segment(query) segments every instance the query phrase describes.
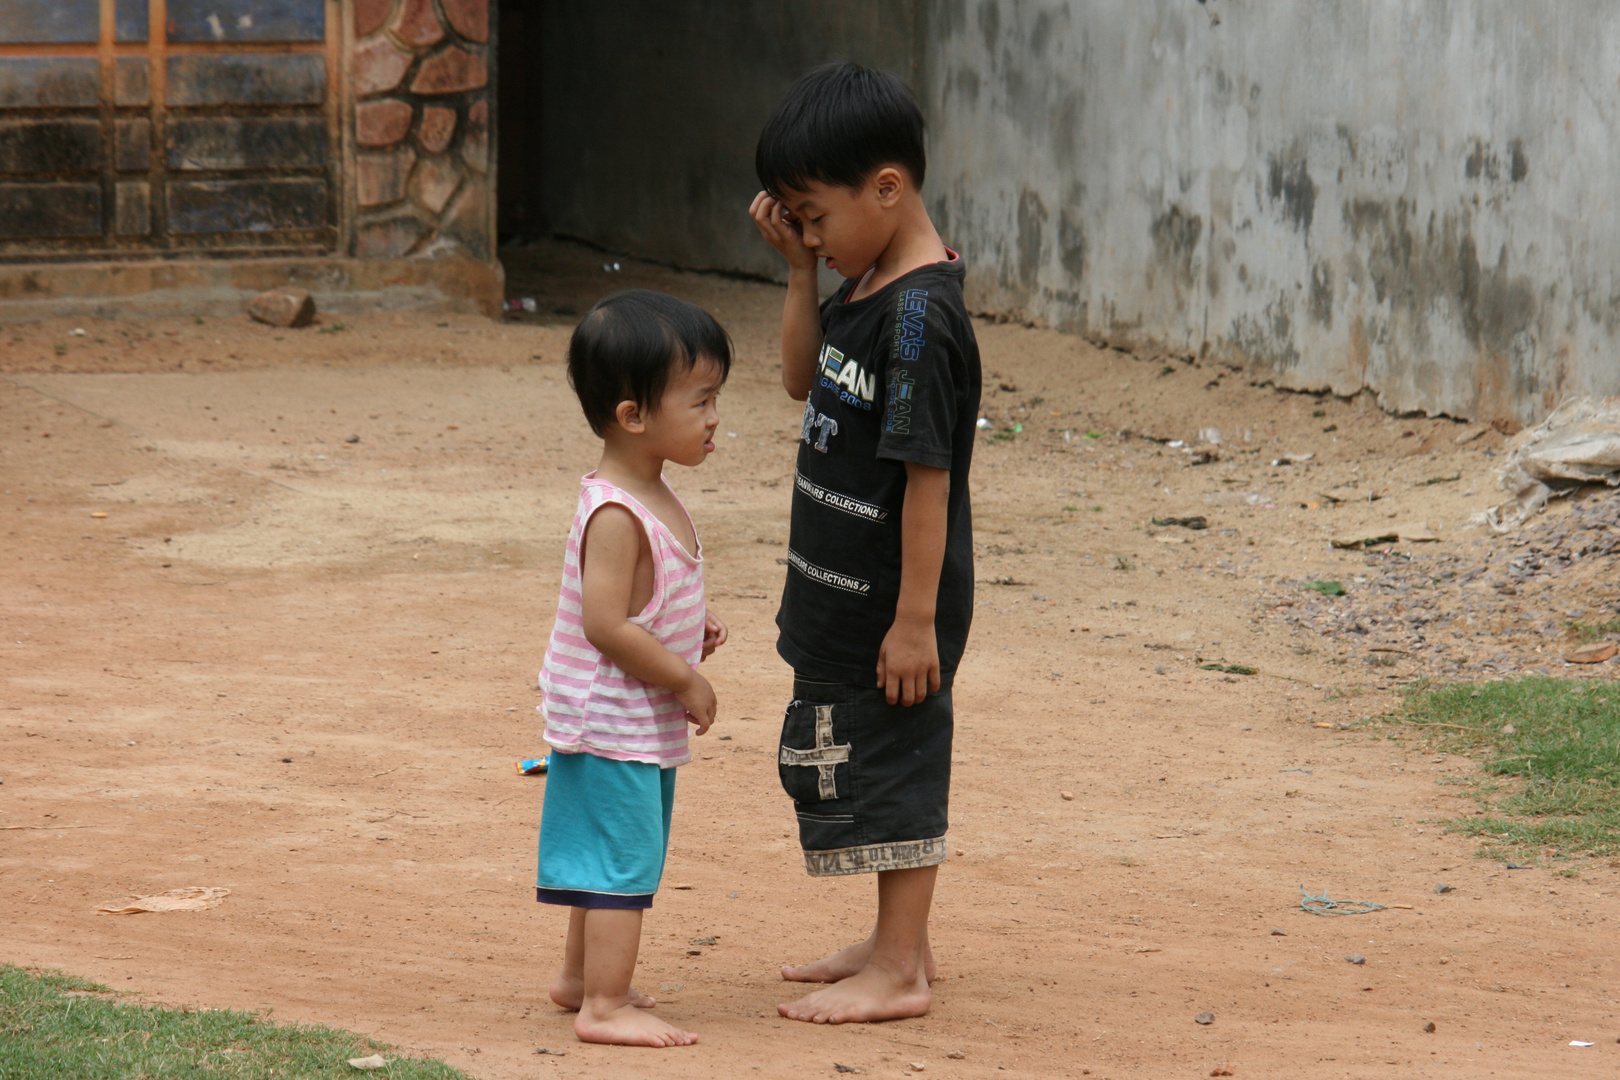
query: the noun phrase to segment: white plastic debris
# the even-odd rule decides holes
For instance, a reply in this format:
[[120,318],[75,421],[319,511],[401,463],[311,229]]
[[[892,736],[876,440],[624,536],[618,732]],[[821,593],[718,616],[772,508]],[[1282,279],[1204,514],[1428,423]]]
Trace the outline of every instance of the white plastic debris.
[[364,1070],[375,1070],[387,1068],[389,1061],[377,1053],[366,1057],[351,1059],[347,1059],[347,1064],[355,1069]]
[[1595,1045],[1595,1043],[1588,1041],[1573,1040],[1568,1044],[1572,1047],[1589,1047]]
[[976,423],[976,427],[980,430],[990,430],[993,426],[993,422],[986,417],[980,417]]
[[1499,472],[1499,487],[1510,495],[1505,501],[1481,514],[1479,519],[1499,533],[1515,529],[1543,509],[1550,498],[1563,496],[1582,484],[1599,482],[1620,487],[1620,396],[1600,400],[1577,398],[1557,407],[1542,423],[1516,436],[1509,456]]
[[1220,444],[1222,441],[1222,435],[1219,429],[1215,427],[1200,427],[1198,433],[1198,438],[1202,441],[1213,444]]

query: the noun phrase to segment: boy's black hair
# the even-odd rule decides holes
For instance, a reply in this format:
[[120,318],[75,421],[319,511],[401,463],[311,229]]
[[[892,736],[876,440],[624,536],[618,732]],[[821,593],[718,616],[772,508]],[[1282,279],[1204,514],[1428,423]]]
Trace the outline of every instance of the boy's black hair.
[[800,77],[777,107],[763,129],[756,147],[755,170],[764,189],[774,195],[811,181],[842,187],[858,187],[881,166],[898,165],[907,171],[913,184],[920,188],[925,174],[924,123],[920,108],[908,87],[892,73],[851,63],[835,63],[818,67]]
[[649,414],[657,409],[673,371],[689,371],[701,357],[709,357],[719,364],[722,383],[729,374],[732,356],[730,337],[710,314],[698,306],[657,291],[634,289],[614,293],[598,301],[580,322],[570,340],[567,359],[568,377],[592,429],[599,437],[612,427],[618,403],[629,399]]

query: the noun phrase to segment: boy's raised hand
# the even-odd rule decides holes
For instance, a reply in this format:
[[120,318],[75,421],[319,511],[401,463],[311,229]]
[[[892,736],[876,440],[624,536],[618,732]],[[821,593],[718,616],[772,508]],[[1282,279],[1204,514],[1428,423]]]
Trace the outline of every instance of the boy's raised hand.
[[717,699],[712,687],[705,677],[693,669],[691,682],[685,690],[677,693],[677,698],[687,711],[687,720],[696,727],[694,734],[700,736],[706,733],[714,721],[717,710]]
[[767,192],[761,191],[754,198],[749,213],[764,239],[786,259],[791,270],[816,270],[817,261],[814,251],[804,244],[800,227],[781,203]]

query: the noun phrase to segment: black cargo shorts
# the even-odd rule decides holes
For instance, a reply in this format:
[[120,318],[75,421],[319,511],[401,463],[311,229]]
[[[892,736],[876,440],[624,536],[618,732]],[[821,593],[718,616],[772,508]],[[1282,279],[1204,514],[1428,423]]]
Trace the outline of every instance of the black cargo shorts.
[[795,677],[793,699],[786,709],[779,751],[779,773],[784,790],[793,798],[808,873],[819,877],[931,866],[945,861],[953,718],[949,684],[910,707],[887,704],[883,690]]

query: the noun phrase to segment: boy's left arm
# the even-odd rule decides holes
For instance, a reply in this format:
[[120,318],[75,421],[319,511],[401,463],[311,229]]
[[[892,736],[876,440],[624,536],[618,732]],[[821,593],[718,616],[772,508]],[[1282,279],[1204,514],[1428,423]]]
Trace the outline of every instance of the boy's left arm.
[[907,481],[901,516],[901,579],[895,619],[881,646],[877,664],[877,685],[884,690],[888,703],[912,706],[940,687],[940,669],[935,629],[938,588],[945,552],[950,471],[906,461]]

